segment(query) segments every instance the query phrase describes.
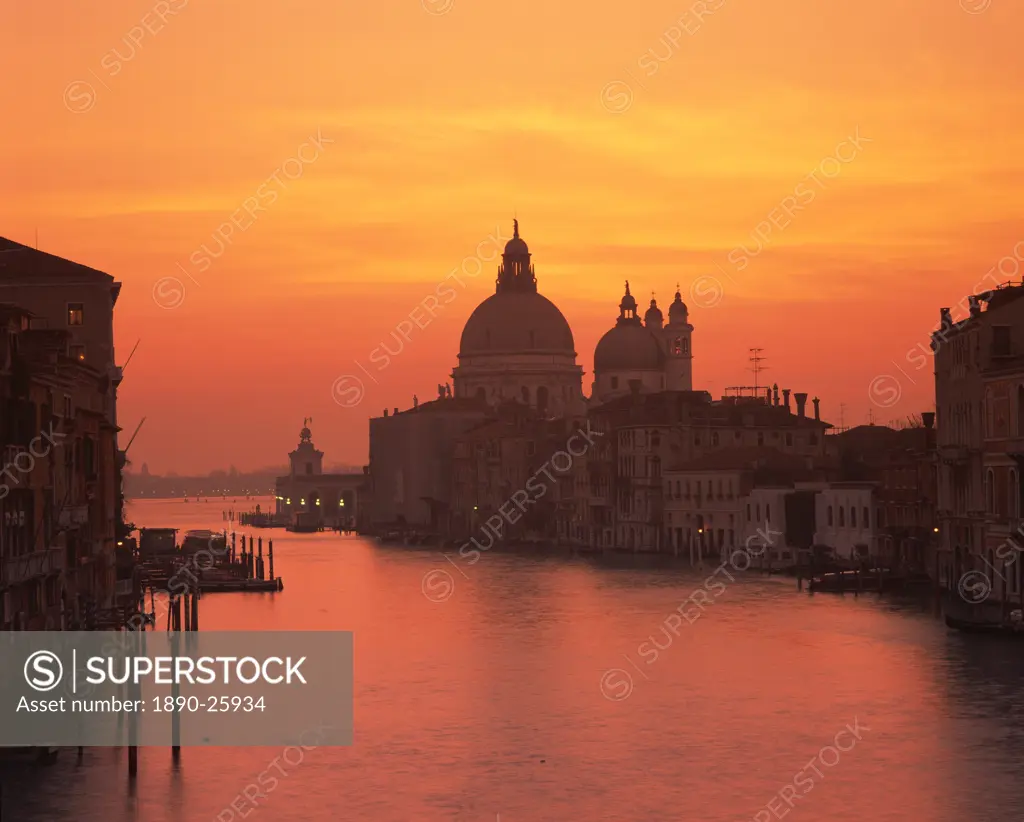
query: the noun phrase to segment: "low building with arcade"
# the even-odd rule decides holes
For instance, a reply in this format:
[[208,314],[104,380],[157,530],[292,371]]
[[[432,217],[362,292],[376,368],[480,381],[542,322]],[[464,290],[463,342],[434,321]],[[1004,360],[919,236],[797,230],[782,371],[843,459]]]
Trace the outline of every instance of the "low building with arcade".
[[323,473],[323,452],[316,449],[312,442],[307,418],[301,431],[299,445],[289,454],[290,464],[289,474],[276,478],[276,518],[293,531],[314,531],[326,529],[353,530],[357,527],[362,492],[366,478],[364,473]]

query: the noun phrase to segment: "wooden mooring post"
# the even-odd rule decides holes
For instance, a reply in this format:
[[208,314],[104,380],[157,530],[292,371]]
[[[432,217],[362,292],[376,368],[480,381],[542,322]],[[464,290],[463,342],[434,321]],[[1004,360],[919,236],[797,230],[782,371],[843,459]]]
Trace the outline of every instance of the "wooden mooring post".
[[263,553],[262,536],[260,536],[258,540],[258,557],[256,567],[256,575],[258,579],[263,580],[264,578],[264,564]]
[[275,580],[274,571],[273,544],[272,538],[268,542],[269,575],[271,581]]

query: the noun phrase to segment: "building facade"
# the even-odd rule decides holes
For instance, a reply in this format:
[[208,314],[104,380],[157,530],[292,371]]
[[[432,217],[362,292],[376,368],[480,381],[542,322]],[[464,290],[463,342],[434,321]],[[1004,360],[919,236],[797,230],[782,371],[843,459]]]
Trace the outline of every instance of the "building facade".
[[120,471],[107,374],[85,362],[71,347],[73,338],[67,331],[31,328],[32,315],[19,307],[0,305],[0,421],[0,435],[4,465],[0,482],[0,623],[5,629],[52,630],[83,627],[120,606],[116,559],[119,523]]
[[323,473],[323,453],[314,447],[306,421],[300,433],[299,445],[289,455],[290,470],[288,474],[277,478],[275,486],[276,513],[289,527],[304,530],[333,529],[354,530],[361,519],[360,514],[364,504],[363,492],[368,478],[363,474]]
[[[1009,482],[1009,460],[999,456],[1006,441],[986,433],[997,429],[993,418],[992,428],[987,428],[990,411],[995,416],[1012,382],[1000,379],[1001,363],[1007,363],[1024,348],[1024,286],[1011,284],[968,298],[969,315],[954,323],[949,307],[940,309],[940,328],[931,336],[934,357],[937,424],[937,513],[941,553],[938,573],[953,588],[968,570],[977,570],[992,575],[992,569],[987,567],[989,545],[1002,540],[1000,535],[989,536],[990,500],[996,493],[995,484],[1000,476]],[[992,400],[986,408],[986,382]],[[1003,408],[1007,426],[1010,422],[1008,406]]]

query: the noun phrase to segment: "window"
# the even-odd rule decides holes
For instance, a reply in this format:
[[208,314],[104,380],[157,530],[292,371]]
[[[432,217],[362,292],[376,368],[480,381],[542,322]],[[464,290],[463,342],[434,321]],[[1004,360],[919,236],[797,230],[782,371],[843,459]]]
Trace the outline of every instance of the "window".
[[749,522],[751,519],[751,507],[749,503],[746,506],[746,520]]
[[79,326],[83,325],[84,319],[84,308],[82,303],[68,303],[68,326]]
[[793,436],[791,433],[787,433],[785,437],[785,442],[786,446],[791,447],[793,446]]
[[992,350],[991,352],[993,356],[1009,356],[1012,352],[1011,330],[1010,326],[992,326]]
[[81,361],[85,361],[86,356],[85,351],[85,345],[72,345],[70,348],[70,355],[76,360]]
[[689,339],[683,339],[682,344],[682,355],[689,355]]
[[719,446],[719,432],[713,432],[711,437],[713,446]]
[[851,506],[850,513],[850,523],[851,527],[856,527],[857,524],[856,519],[856,508],[853,506]]
[[766,521],[770,522],[771,521],[770,512],[770,505],[766,503],[765,510],[765,517]]
[[681,355],[683,352],[683,341],[682,337],[677,336],[674,340],[673,345],[673,355]]
[[69,419],[73,416],[72,412],[73,410],[72,399],[70,395],[64,395],[64,415],[65,419]]
[[612,390],[618,390],[618,377],[612,376],[610,380]]

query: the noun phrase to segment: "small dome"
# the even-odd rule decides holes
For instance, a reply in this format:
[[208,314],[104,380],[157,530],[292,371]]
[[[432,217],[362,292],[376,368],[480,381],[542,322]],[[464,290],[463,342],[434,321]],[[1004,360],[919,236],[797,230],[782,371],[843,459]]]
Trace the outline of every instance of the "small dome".
[[626,280],[625,287],[625,292],[622,300],[620,304],[620,311],[622,316],[625,316],[625,311],[631,311],[634,316],[637,308],[637,303],[630,293],[629,282]]
[[662,370],[664,365],[664,355],[658,338],[647,328],[638,324],[619,324],[607,332],[596,345],[594,357],[594,374],[613,371],[623,371]]
[[670,324],[684,323],[688,323],[688,310],[686,305],[682,300],[678,285],[674,296],[674,300],[669,309],[669,320]]
[[644,318],[644,322],[647,327],[654,328],[661,328],[663,324],[663,315],[660,309],[657,307],[656,300],[652,298],[649,308],[645,314]]
[[537,292],[502,291],[487,298],[472,313],[466,323],[461,337],[459,357],[487,354],[510,353],[556,353],[575,357],[575,343],[570,326],[558,308],[549,300]]
[[513,238],[507,242],[504,251],[505,255],[517,256],[528,255],[529,251],[528,247],[524,240],[519,235],[518,222],[517,218],[514,222],[514,229]]

